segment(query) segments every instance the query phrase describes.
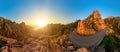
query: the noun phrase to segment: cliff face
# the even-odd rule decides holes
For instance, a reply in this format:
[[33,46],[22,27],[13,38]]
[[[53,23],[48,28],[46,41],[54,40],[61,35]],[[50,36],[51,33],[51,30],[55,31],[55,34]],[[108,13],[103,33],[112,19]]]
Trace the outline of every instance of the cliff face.
[[26,23],[23,22],[19,24],[15,22],[13,22],[7,19],[5,19],[1,17],[0,18],[0,35],[7,37],[13,38],[18,40],[22,40],[20,39],[24,38],[24,36],[28,35],[32,32],[30,32],[30,27],[24,24]]
[[84,20],[78,22],[77,32],[82,35],[89,35],[94,34],[98,31],[103,30],[105,27],[106,29],[106,26],[103,19],[102,18],[99,12],[97,11],[99,10],[94,10],[92,14],[89,16],[87,16],[89,17]]

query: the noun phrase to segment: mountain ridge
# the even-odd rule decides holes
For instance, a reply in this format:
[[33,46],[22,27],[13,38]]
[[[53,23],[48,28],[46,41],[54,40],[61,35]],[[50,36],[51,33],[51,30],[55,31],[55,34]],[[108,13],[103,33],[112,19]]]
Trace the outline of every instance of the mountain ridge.
[[13,22],[10,20],[6,19],[2,17],[0,17],[0,34],[3,36],[12,38],[20,40],[23,38],[21,37],[25,37],[24,36],[29,34],[31,29],[30,30],[30,26],[28,26],[23,22],[19,24],[15,22]]

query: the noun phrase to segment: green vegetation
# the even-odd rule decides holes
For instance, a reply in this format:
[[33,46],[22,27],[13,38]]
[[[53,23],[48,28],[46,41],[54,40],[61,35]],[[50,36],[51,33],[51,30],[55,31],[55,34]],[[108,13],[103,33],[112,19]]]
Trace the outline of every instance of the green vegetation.
[[[112,37],[110,36],[109,38],[109,36],[105,38],[111,41],[108,42],[108,43],[104,41],[106,44],[109,44],[105,47],[108,48],[106,47],[112,48],[109,50],[112,50],[112,52],[115,47],[120,48],[120,38],[117,36],[120,36],[120,17],[115,17],[111,18],[107,18],[106,17],[105,22],[109,28],[111,28],[114,32],[112,33]],[[116,42],[115,43],[115,41],[116,41]]]
[[104,45],[105,50],[108,52],[113,52],[116,47],[117,49],[117,45],[115,39],[111,36],[110,35],[106,35],[101,43],[101,45]]

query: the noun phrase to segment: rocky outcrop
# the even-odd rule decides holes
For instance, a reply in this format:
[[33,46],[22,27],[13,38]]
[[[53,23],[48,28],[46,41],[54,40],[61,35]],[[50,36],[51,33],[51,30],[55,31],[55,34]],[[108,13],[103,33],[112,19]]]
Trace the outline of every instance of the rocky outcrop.
[[7,37],[12,38],[19,40],[23,39],[25,36],[28,37],[26,36],[32,34],[32,31],[31,33],[32,29],[32,28],[28,26],[23,22],[19,24],[15,22],[13,22],[7,19],[5,19],[1,17],[0,18],[0,35]]
[[4,41],[8,44],[11,45],[17,43],[17,40],[16,39],[8,38],[1,36],[0,35],[0,39]]
[[[113,25],[111,24],[109,23],[111,23],[114,18],[113,16],[110,16],[104,20],[106,24],[109,28],[108,27],[107,33],[110,34],[114,33],[113,29]],[[107,22],[110,21],[111,21],[111,22]]]
[[[5,42],[7,43],[3,45],[0,47],[0,52],[54,52],[50,50],[55,49],[54,45],[56,44],[49,42],[50,38],[49,40],[49,37],[44,36],[38,37],[34,37],[30,39],[27,39],[25,42],[27,43],[22,45],[20,44],[19,43],[19,42],[14,39],[8,38],[1,36],[0,35],[0,39],[1,39]],[[49,44],[53,44],[50,46],[54,48],[50,49],[49,48]],[[1,42],[0,40],[0,44],[1,46]],[[62,51],[60,49],[57,50]],[[53,51],[56,52],[56,50]],[[10,41],[11,41],[11,42],[10,43]]]
[[99,10],[94,10],[92,14],[89,16],[87,16],[89,17],[84,20],[78,22],[77,32],[81,35],[89,35],[94,34],[98,31],[103,30],[105,27],[106,29],[106,26],[103,19],[102,18],[99,12],[97,11]]
[[[19,42],[15,39],[5,37],[0,35],[0,52],[19,52],[20,50],[19,49],[21,45],[17,43]],[[17,44],[18,44],[18,45],[17,46]]]

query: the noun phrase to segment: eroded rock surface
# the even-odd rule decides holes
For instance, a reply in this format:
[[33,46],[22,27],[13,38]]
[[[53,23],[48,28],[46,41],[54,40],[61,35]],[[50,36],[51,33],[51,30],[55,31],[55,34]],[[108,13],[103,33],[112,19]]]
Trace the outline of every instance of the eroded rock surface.
[[100,14],[98,11],[99,10],[94,10],[92,14],[89,16],[87,16],[89,17],[84,20],[78,22],[77,32],[82,35],[89,35],[94,34],[98,31],[105,29],[106,27],[105,23]]

